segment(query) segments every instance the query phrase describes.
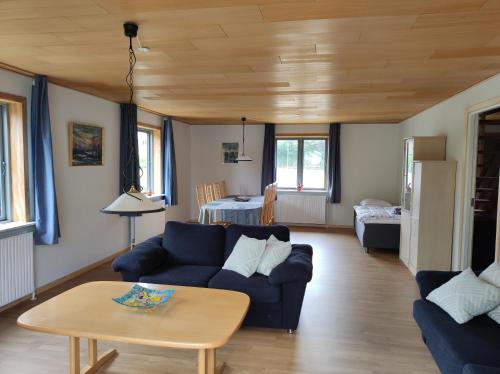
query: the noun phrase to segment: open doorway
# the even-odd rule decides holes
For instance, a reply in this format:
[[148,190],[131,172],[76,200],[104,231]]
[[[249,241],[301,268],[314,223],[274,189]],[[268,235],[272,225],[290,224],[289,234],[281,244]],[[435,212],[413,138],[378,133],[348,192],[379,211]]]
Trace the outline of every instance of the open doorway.
[[497,220],[500,159],[500,108],[479,114],[477,133],[475,188],[474,197],[472,202],[474,210],[471,265],[473,270],[480,271],[489,266],[495,260],[495,252]]

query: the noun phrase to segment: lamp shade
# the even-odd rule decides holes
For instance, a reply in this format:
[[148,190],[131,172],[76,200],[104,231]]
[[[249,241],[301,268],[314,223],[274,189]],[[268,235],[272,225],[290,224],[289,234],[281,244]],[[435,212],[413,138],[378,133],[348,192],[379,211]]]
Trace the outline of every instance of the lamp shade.
[[254,160],[250,157],[244,154],[242,154],[235,160],[239,162],[249,161],[253,161]]
[[143,214],[165,211],[165,207],[157,203],[152,202],[148,197],[132,188],[130,191],[122,194],[106,208],[101,209],[101,212],[111,214],[117,214],[125,216],[139,216]]

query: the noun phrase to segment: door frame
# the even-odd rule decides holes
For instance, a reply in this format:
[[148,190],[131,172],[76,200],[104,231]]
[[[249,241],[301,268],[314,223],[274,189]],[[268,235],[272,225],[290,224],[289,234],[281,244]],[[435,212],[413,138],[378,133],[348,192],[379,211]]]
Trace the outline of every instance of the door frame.
[[[493,109],[500,109],[500,96],[468,107],[466,112],[465,147],[465,153],[462,177],[462,194],[461,198],[462,202],[461,206],[462,210],[461,221],[462,230],[460,250],[460,268],[465,269],[471,265],[472,257],[473,226],[474,220],[473,208],[471,205],[471,199],[475,197],[475,192],[477,157],[479,116],[482,112],[489,111]],[[500,239],[497,234],[497,244],[496,259],[500,262],[500,252],[499,245]],[[500,222],[497,221],[497,233],[499,230],[499,226]]]

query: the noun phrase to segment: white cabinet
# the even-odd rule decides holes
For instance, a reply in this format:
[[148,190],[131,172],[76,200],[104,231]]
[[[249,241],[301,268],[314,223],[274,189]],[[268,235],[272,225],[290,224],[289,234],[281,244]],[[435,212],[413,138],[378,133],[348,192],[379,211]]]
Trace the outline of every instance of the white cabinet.
[[400,258],[406,266],[409,266],[410,244],[410,230],[411,226],[410,222],[411,216],[409,211],[404,211],[404,209],[401,213],[401,223],[400,246]]
[[446,271],[451,269],[452,239],[454,204],[456,163],[452,161],[414,161],[413,166],[413,180],[411,194],[411,210],[403,210],[401,217],[401,237],[400,258],[414,275],[421,270],[441,270]]

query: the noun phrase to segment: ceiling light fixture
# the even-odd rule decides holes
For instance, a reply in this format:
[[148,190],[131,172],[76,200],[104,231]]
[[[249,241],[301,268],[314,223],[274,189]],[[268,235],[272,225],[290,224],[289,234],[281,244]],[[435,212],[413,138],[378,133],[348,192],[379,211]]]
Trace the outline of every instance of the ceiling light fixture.
[[253,161],[253,159],[245,154],[245,127],[246,117],[243,117],[241,118],[243,131],[242,144],[242,152],[240,156],[236,159],[239,162],[244,162]]
[[[133,184],[128,191],[124,191],[121,195],[108,206],[99,211],[109,214],[117,214],[121,216],[127,216],[129,219],[129,240],[130,250],[135,246],[135,218],[144,214],[164,211],[165,207],[153,202],[141,192],[141,187],[137,188]],[[134,78],[133,74],[136,61],[136,57],[134,52],[132,40],[137,37],[138,25],[131,22],[127,22],[123,24],[125,36],[129,38],[129,70],[125,80],[129,90],[129,122],[131,122],[132,111],[130,108],[133,104],[134,92]],[[130,141],[129,146],[128,165],[137,162],[135,145],[134,141]],[[125,175],[127,180],[131,180]]]

